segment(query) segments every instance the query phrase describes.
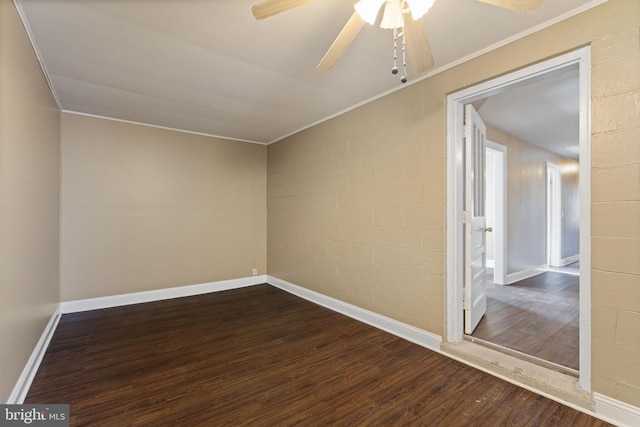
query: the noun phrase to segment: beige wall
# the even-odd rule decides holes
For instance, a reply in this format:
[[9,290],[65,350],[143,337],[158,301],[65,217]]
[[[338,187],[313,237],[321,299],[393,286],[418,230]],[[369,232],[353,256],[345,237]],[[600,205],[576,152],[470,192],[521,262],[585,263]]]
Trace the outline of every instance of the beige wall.
[[0,398],[0,402],[6,402],[19,376],[58,303],[59,193],[60,151],[59,112],[14,6],[10,0],[0,0]]
[[640,151],[638,147],[640,132],[640,3],[636,0],[611,0],[605,4],[363,106],[269,146],[268,153],[268,264],[269,274],[441,335],[444,331],[445,215],[445,112],[446,94],[498,75],[588,44],[592,46],[592,242],[593,390],[640,407],[640,330]]
[[487,123],[487,139],[507,147],[507,181],[506,185],[507,197],[507,224],[506,273],[510,274],[537,268],[546,263],[546,161],[561,167],[561,185],[563,217],[561,245],[563,258],[578,254],[579,230],[575,223],[579,220],[578,197],[578,163],[571,159],[556,155],[546,150],[531,144]]
[[[268,159],[268,266],[269,274],[441,335],[443,326],[444,223],[444,144],[440,136],[444,131],[441,96],[430,97],[429,93],[416,87],[416,91],[398,92],[269,146]],[[425,130],[432,129],[436,137]]]
[[61,294],[63,301],[149,290],[251,276],[253,268],[266,275],[266,147],[262,146],[65,113],[61,121],[62,147]]
[[[640,371],[638,363],[640,357],[640,80],[640,2],[633,0],[610,1],[589,15],[599,20],[594,34],[592,60],[592,203],[591,207],[592,223],[592,328],[593,390],[640,407]],[[585,19],[584,25],[594,21]]]

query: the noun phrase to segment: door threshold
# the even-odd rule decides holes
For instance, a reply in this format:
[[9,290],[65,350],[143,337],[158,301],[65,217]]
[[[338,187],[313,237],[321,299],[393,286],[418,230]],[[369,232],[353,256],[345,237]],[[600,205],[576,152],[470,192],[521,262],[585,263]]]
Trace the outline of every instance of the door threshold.
[[518,358],[530,362],[539,366],[578,378],[579,378],[579,371],[553,362],[506,347],[478,338],[474,337],[471,335],[463,335],[463,339],[495,350]]
[[547,266],[545,270],[545,271],[565,274],[577,276],[581,276],[580,275],[579,269],[572,268],[560,267]]
[[594,402],[591,394],[580,388],[579,379],[575,375],[551,369],[502,351],[468,340],[464,339],[459,342],[446,342],[441,344],[440,351],[462,362],[512,383],[579,410],[594,411]]

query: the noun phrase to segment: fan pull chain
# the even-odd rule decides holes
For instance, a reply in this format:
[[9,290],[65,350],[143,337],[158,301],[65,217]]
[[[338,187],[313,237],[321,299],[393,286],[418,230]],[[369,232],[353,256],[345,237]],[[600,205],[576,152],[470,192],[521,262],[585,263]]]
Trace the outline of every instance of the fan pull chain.
[[393,31],[394,36],[393,55],[393,66],[391,70],[392,74],[397,74],[399,70],[397,66],[397,44],[398,32],[397,28],[394,28]]
[[406,48],[405,35],[406,33],[403,27],[402,40],[402,46],[403,66],[403,72],[401,78],[401,83],[406,83],[407,81],[406,59]]

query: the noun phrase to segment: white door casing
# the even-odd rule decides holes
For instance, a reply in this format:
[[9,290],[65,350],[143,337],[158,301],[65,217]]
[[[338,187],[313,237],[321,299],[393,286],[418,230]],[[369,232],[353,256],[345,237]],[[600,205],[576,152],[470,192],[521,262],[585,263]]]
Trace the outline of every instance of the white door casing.
[[461,342],[464,332],[463,300],[464,292],[464,240],[463,216],[464,208],[464,136],[463,129],[465,105],[518,86],[573,67],[579,70],[579,153],[580,159],[579,172],[580,224],[580,291],[579,386],[586,391],[591,391],[591,230],[590,226],[591,190],[590,182],[591,170],[591,132],[590,128],[591,98],[591,48],[587,46],[534,64],[449,94],[447,99],[447,232],[445,322],[445,341],[452,343]]
[[485,151],[486,127],[472,105],[465,105],[465,209],[464,213],[465,243],[465,292],[463,305],[464,313],[464,328],[466,334],[471,334],[486,312],[486,248],[485,183]]

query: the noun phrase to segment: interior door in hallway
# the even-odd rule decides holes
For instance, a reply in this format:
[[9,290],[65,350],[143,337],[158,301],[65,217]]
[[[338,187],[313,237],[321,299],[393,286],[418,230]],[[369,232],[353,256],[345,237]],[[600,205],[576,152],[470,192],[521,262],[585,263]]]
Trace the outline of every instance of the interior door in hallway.
[[491,230],[486,228],[485,204],[485,151],[486,127],[477,112],[472,105],[465,105],[465,207],[464,211],[465,247],[465,279],[463,307],[464,311],[464,334],[471,334],[480,321],[486,311],[486,232]]

